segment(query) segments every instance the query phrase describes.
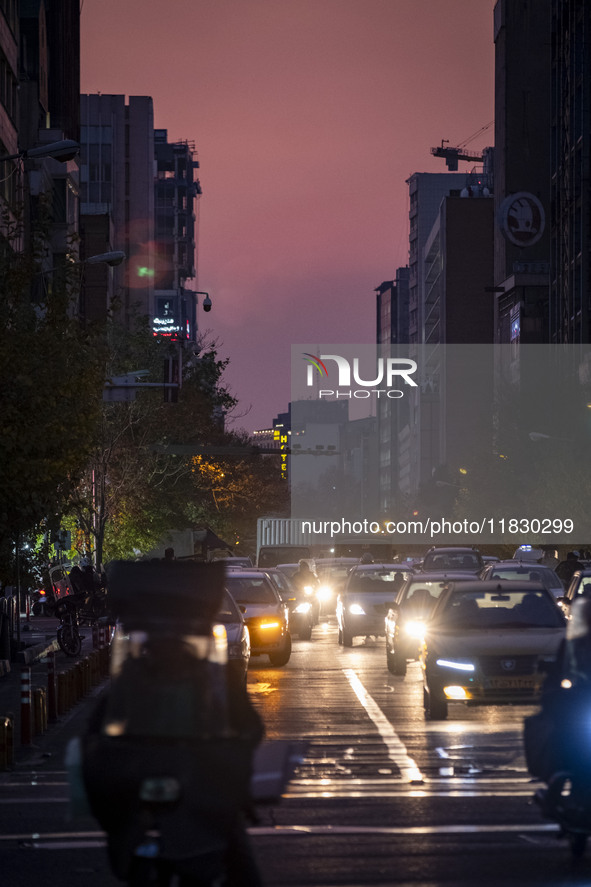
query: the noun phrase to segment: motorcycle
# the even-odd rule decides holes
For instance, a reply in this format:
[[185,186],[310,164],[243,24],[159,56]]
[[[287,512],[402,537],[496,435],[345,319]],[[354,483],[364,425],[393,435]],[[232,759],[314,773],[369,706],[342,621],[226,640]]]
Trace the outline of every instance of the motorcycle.
[[111,650],[111,680],[81,739],[81,769],[89,808],[107,835],[109,862],[115,875],[131,887],[142,885],[209,887],[261,884],[244,823],[251,806],[250,786],[254,750],[263,735],[262,722],[250,702],[244,681],[234,680],[227,666],[227,642],[224,626],[215,624],[215,615],[222,601],[224,565],[175,562],[164,565],[140,562],[114,562],[108,569],[109,593],[117,624]]
[[564,680],[560,688],[554,690],[545,708],[525,720],[524,733],[525,754],[529,773],[546,783],[546,788],[539,788],[532,799],[539,807],[544,817],[556,823],[560,829],[558,837],[568,840],[573,857],[577,858],[583,855],[591,829],[591,691],[588,687],[576,688],[572,686],[569,680]]
[[57,631],[57,640],[60,648],[67,656],[76,657],[81,653],[82,639],[79,628],[83,626],[92,626],[99,623],[110,624],[106,590],[102,590],[89,594],[72,594],[56,599],[53,604],[53,613],[60,621]]
[[573,858],[579,858],[584,854],[588,838],[591,834],[591,804],[590,797],[591,781],[587,773],[582,779],[580,774],[564,771],[553,774],[549,779],[547,789],[539,789],[534,796],[534,801],[540,808],[544,817],[556,822],[560,826],[559,838],[564,838],[568,840]]
[[103,575],[89,565],[85,566],[86,574],[77,565],[68,574],[63,566],[59,565],[49,569],[50,592],[45,595],[45,610],[58,618],[60,623],[57,630],[57,639],[60,649],[68,656],[75,657],[80,654],[83,638],[79,631],[82,626],[93,626],[98,623],[111,624],[106,586]]
[[545,817],[557,823],[560,828],[559,836],[568,839],[573,857],[580,857],[584,852],[588,838],[591,834],[591,600],[581,598],[573,604],[571,618],[567,625],[565,638],[559,649],[556,661],[544,683],[541,710],[524,721],[524,749],[529,772],[546,783],[547,787],[536,792],[533,798]]

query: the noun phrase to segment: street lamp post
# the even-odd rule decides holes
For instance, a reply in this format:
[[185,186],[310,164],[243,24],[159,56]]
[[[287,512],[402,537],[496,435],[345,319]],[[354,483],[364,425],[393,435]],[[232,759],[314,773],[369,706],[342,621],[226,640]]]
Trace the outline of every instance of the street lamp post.
[[75,157],[80,149],[79,143],[73,140],[67,139],[63,139],[58,141],[38,146],[34,148],[22,150],[14,154],[1,156],[0,161],[3,162],[14,160],[53,158],[61,162],[67,162]]

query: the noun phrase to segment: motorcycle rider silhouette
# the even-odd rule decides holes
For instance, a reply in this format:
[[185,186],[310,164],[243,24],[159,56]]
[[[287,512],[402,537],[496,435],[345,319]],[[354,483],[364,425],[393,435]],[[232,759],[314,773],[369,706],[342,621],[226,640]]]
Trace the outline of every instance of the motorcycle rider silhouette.
[[120,621],[113,645],[110,688],[95,711],[82,742],[82,768],[87,797],[92,812],[108,836],[109,860],[116,876],[130,885],[177,884],[181,887],[260,887],[261,881],[243,821],[251,803],[249,792],[253,753],[265,730],[244,686],[227,667],[227,646],[223,626],[213,625],[222,598],[224,565],[175,562],[166,564],[116,562],[107,569],[112,606]]
[[591,599],[581,596],[573,602],[565,636],[559,649],[555,665],[545,681],[540,712],[525,720],[524,737],[526,759],[530,773],[547,783],[548,788],[537,791],[534,797],[545,816],[556,821],[561,827],[563,835],[569,838],[574,856],[582,853],[591,830]]

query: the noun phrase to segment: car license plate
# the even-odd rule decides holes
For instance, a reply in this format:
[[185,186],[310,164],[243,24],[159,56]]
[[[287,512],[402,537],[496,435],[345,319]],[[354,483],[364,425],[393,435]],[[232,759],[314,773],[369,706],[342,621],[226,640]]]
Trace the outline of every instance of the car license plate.
[[532,689],[537,686],[533,676],[525,676],[521,677],[493,677],[488,680],[488,685],[490,689]]

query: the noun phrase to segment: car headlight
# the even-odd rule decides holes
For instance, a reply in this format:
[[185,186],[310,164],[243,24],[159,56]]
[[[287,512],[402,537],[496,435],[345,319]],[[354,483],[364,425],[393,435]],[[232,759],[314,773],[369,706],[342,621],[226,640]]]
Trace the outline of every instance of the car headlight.
[[411,620],[406,622],[404,628],[405,633],[410,637],[420,640],[422,640],[424,636],[425,628],[425,623],[421,620]]
[[467,672],[473,672],[475,668],[474,664],[467,662],[461,662],[452,660],[442,659],[436,659],[436,665],[442,668],[449,668]]
[[333,590],[331,586],[326,584],[324,584],[318,587],[317,596],[320,601],[325,601],[331,598],[333,593]]
[[300,614],[306,614],[310,612],[313,606],[308,602],[302,602],[295,607],[293,612]]
[[360,604],[356,603],[349,604],[349,611],[351,615],[366,615],[364,609]]
[[303,587],[303,589],[304,593],[309,596],[313,595],[314,591],[314,587],[309,585],[307,585]]

